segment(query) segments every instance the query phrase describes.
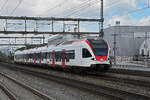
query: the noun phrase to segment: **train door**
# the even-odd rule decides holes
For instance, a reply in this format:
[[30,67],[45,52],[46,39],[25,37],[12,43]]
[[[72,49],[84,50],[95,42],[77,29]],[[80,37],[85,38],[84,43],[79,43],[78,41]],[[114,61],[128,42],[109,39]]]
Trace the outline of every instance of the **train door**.
[[82,63],[81,58],[82,60],[81,52],[81,48],[83,47],[77,46],[75,48],[74,46],[75,54],[75,59],[73,63],[71,64],[74,66],[81,66],[81,61]]
[[52,66],[54,69],[55,65],[55,51],[53,51],[52,54]]
[[62,54],[62,68],[65,68],[66,66],[65,60],[66,58],[66,54],[65,50],[63,50],[61,56]]

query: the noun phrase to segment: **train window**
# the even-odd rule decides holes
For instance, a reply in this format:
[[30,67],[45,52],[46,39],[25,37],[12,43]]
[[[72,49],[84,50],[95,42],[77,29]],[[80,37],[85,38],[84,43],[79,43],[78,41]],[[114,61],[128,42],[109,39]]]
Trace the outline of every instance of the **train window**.
[[34,59],[34,55],[32,53],[31,55],[31,59]]
[[41,54],[41,56],[42,60],[46,59],[47,52],[46,54],[45,52]]
[[58,61],[61,61],[61,52],[58,52]]
[[59,57],[58,56],[58,52],[55,52],[55,59],[57,63]]
[[52,53],[51,52],[47,52],[47,60],[48,58],[51,62],[52,60]]
[[66,60],[68,63],[69,59],[75,59],[75,51],[73,50],[69,50],[67,51],[66,52]]
[[44,60],[44,58],[45,54],[43,53],[41,53],[41,59]]
[[35,53],[34,56],[35,56],[35,60],[38,60],[38,53]]
[[84,48],[82,50],[82,56],[83,58],[87,58],[92,57],[92,56],[88,49]]
[[46,60],[47,56],[47,52],[45,52],[45,57],[44,57]]
[[96,56],[107,56],[108,51],[108,47],[106,42],[103,40],[88,40],[90,43],[92,48],[95,55]]
[[61,51],[60,53],[59,51],[55,53],[55,60],[58,61],[56,62],[61,61]]
[[49,55],[50,55],[48,51],[47,53],[47,59],[49,59]]
[[41,53],[38,53],[38,60],[41,59]]

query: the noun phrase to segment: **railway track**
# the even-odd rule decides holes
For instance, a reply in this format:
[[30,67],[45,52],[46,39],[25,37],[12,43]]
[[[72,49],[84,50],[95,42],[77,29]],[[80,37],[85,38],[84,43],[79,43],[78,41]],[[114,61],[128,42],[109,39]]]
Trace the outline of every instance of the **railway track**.
[[133,70],[125,69],[111,68],[108,72],[108,73],[112,73],[121,74],[128,75],[141,76],[146,77],[150,77],[150,72],[148,71],[143,71]]
[[69,86],[71,86],[82,90],[91,92],[95,94],[103,96],[109,98],[111,100],[150,100],[150,96],[147,96],[142,94],[134,93],[127,91],[119,89],[114,88],[101,85],[97,85],[95,84],[89,83],[82,81],[71,79],[70,79],[63,77],[52,75],[44,73],[31,70],[17,67],[15,65],[12,67],[8,67],[9,65],[6,66],[11,69],[16,70],[32,75],[48,80],[51,80],[56,82],[59,83]]
[[12,100],[20,100],[12,93],[14,92],[12,92],[5,86],[6,85],[1,82],[0,83],[0,87],[2,90],[6,95],[6,97],[7,95],[9,99]]
[[[16,84],[20,86],[29,91],[40,98],[42,100],[54,100],[54,99],[48,96],[33,88],[29,86],[28,86],[25,84],[17,80],[10,76],[3,73],[0,73],[0,75],[7,79],[12,81]],[[11,91],[10,93],[11,89],[10,91],[3,83],[0,83],[0,86],[5,93],[7,94],[10,99],[11,100],[20,100],[18,98],[20,97],[15,96]]]
[[95,77],[103,80],[105,80],[115,82],[121,83],[124,84],[130,84],[138,86],[150,88],[150,82],[142,80],[131,79],[127,78],[115,77],[116,76],[104,75],[106,76],[101,76]]

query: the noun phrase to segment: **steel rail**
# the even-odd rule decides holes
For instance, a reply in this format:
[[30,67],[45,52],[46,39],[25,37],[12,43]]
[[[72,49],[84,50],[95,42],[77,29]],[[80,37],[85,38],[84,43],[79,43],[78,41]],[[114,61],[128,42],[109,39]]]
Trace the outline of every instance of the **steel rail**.
[[4,92],[10,99],[11,100],[20,100],[8,89],[5,85],[5,83],[4,85],[1,81],[0,83],[0,87]]
[[124,84],[127,83],[125,84],[130,84],[134,85],[139,86],[150,88],[150,82],[139,80],[134,79],[122,78],[120,77],[119,79],[118,77],[105,75],[106,76],[102,76],[98,77],[100,76],[96,77],[96,78],[109,81],[122,83]]
[[113,68],[109,70],[108,73],[112,73],[121,74],[125,74],[129,75],[138,76],[150,77],[150,72],[148,71],[143,71],[139,70],[141,71],[136,70],[124,69]]
[[48,96],[33,88],[29,86],[28,86],[25,84],[15,79],[10,76],[3,73],[0,73],[1,76],[2,74],[2,76],[7,78],[17,84],[21,86],[30,91],[44,100],[55,100],[53,98]]

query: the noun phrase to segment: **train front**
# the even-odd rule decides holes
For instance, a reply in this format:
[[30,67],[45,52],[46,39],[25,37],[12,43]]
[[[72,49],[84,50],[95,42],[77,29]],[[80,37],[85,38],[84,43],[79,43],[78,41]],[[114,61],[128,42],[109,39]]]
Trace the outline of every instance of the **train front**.
[[92,51],[94,55],[95,56],[91,58],[91,63],[92,61],[91,66],[91,67],[93,70],[100,71],[106,71],[112,66],[110,58],[109,59],[110,49],[108,44],[105,40],[101,39],[95,40],[93,39],[92,39],[88,40],[88,41],[91,47]]

